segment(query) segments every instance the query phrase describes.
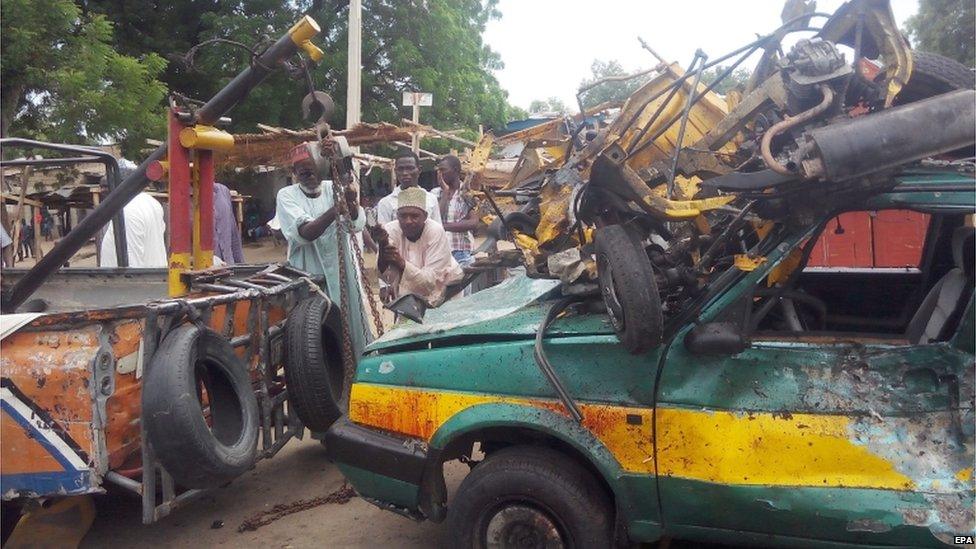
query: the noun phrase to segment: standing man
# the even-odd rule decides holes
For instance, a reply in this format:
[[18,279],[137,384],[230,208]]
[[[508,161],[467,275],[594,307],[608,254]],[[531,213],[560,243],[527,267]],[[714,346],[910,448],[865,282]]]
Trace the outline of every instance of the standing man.
[[230,189],[224,185],[215,181],[213,186],[214,198],[214,215],[213,219],[214,227],[214,255],[227,264],[238,264],[244,262],[240,231],[236,219]]
[[338,307],[341,303],[338,235],[337,230],[339,210],[337,200],[345,200],[347,209],[352,219],[349,226],[344,228],[344,246],[345,280],[347,284],[350,311],[346,311],[356,358],[372,337],[365,324],[360,287],[349,233],[361,231],[365,224],[365,214],[358,203],[358,186],[351,181],[346,187],[345,196],[335,197],[332,181],[319,179],[316,159],[320,155],[318,143],[310,142],[301,144],[291,150],[290,157],[295,184],[283,188],[277,193],[276,216],[283,234],[288,243],[288,263],[301,270],[325,277],[325,292]]
[[[166,268],[168,264],[165,236],[166,223],[164,210],[159,202],[147,193],[143,191],[130,200],[123,209],[128,262],[129,267],[144,268]],[[118,267],[112,222],[107,223],[100,247],[100,267]],[[120,180],[125,180],[134,169],[127,167],[120,167]]]
[[394,160],[394,171],[396,178],[396,184],[390,194],[380,199],[377,205],[377,223],[382,226],[396,219],[397,205],[397,197],[402,190],[410,188],[417,188],[425,193],[425,208],[429,219],[441,223],[441,214],[437,199],[433,194],[418,186],[420,172],[419,157],[411,151],[403,151]]
[[436,306],[443,302],[446,286],[463,278],[463,272],[451,254],[447,234],[440,224],[428,219],[424,190],[416,187],[403,190],[398,197],[397,219],[384,225],[382,231],[377,230],[377,241],[381,246],[377,268],[393,290],[395,297],[413,293],[422,298],[431,306]]
[[471,231],[477,229],[479,222],[474,203],[461,191],[461,162],[455,155],[446,155],[437,163],[438,180],[440,187],[440,194],[438,200],[444,228],[448,233],[453,257],[462,268],[475,261],[471,255],[473,238]]

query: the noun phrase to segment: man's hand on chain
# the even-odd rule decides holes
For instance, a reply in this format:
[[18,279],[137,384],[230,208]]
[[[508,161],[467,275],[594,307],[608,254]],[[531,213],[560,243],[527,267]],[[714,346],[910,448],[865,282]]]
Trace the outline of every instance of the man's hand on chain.
[[359,196],[360,187],[349,172],[338,174],[340,185],[343,190],[348,212],[353,219],[358,218]]

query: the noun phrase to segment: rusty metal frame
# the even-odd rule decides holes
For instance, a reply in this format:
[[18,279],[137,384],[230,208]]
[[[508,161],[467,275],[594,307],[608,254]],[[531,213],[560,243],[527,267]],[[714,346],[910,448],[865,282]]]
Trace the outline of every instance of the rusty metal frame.
[[[315,280],[306,273],[281,265],[273,265],[243,280],[220,280],[223,284],[213,283],[214,273],[186,273],[184,278],[191,288],[215,293],[202,297],[154,302],[142,308],[145,313],[142,359],[144,369],[150,367],[151,360],[159,344],[169,331],[183,323],[190,307],[208,324],[216,305],[225,305],[227,310],[220,333],[229,340],[233,348],[247,348],[243,359],[250,371],[256,369],[259,375],[254,382],[260,413],[261,446],[257,459],[272,458],[292,437],[303,439],[305,427],[287,405],[288,391],[273,362],[274,345],[284,337],[285,318],[271,325],[269,318],[269,307],[278,306],[287,311],[308,295]],[[142,523],[150,524],[168,515],[176,509],[208,493],[207,489],[191,489],[180,491],[166,469],[157,459],[144,427],[140,427],[142,466],[141,481],[135,480],[113,471],[106,471],[104,479],[142,497]],[[232,337],[238,302],[249,301],[248,334]],[[99,432],[99,437],[104,441],[105,432]]]

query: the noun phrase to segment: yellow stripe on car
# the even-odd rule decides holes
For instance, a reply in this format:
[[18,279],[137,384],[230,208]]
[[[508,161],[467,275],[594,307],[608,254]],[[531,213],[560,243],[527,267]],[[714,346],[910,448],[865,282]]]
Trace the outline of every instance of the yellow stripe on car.
[[[661,407],[658,411],[659,464],[661,475],[737,485],[852,487],[899,490],[911,490],[915,485],[910,478],[896,470],[890,462],[849,439],[850,417],[838,415],[791,414],[728,412]],[[565,416],[562,404],[555,400],[504,397],[498,395],[425,390],[357,383],[352,386],[349,416],[353,422],[429,441],[439,428],[458,412],[476,405],[494,403],[512,404],[542,408]],[[584,417],[583,426],[592,432],[612,453],[625,471],[633,473],[654,474],[651,409],[579,402]]]

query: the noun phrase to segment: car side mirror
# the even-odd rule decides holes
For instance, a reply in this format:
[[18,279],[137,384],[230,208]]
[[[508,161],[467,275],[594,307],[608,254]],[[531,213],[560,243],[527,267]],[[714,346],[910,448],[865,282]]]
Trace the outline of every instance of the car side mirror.
[[685,335],[684,342],[686,347],[692,354],[701,355],[733,355],[741,352],[748,348],[748,342],[737,324],[732,322],[711,322],[696,326]]
[[384,307],[401,316],[403,316],[419,324],[423,324],[423,318],[428,307],[426,301],[414,294],[406,294]]

